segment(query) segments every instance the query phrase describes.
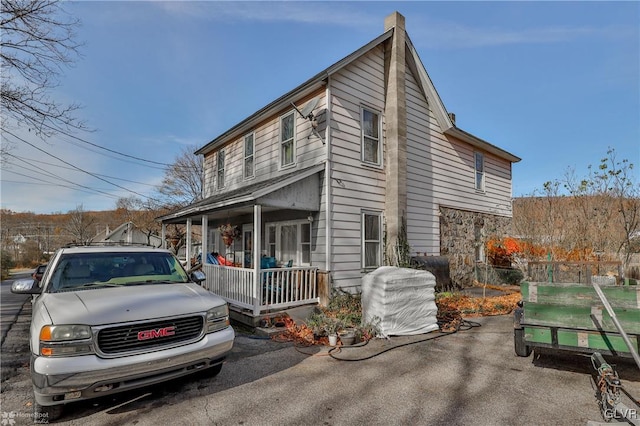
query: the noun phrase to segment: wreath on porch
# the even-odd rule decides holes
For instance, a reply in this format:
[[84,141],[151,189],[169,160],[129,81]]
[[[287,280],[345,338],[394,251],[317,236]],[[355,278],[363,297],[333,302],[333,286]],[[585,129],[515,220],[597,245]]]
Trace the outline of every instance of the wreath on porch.
[[226,246],[230,246],[234,240],[240,237],[241,232],[236,225],[227,224],[223,224],[218,228],[221,235]]

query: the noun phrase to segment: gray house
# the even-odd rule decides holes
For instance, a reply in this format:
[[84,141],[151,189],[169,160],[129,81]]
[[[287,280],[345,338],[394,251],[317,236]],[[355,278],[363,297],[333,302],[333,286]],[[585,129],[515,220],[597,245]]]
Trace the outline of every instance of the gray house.
[[[230,262],[226,265],[217,264],[213,256],[202,256],[208,288],[226,298],[232,306],[258,315],[266,310],[316,301],[329,286],[357,291],[364,275],[382,265],[396,263],[399,258],[416,255],[448,255],[453,278],[462,284],[470,282],[475,262],[483,257],[481,241],[490,234],[502,234],[511,224],[512,164],[520,158],[455,126],[454,116],[446,111],[405,29],[405,18],[397,12],[385,18],[385,30],[380,36],[258,111],[203,146],[195,153],[203,155],[205,168],[203,200],[160,218],[164,230],[167,224],[186,224],[187,228],[201,226],[203,253],[218,252]],[[227,247],[219,226],[225,224],[236,226],[239,234]]]

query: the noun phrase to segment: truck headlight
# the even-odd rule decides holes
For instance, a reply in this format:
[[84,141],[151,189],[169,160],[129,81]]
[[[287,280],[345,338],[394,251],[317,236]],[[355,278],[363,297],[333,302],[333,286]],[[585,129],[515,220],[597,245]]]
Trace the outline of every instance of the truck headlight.
[[68,356],[81,355],[93,353],[91,327],[84,325],[49,325],[42,327],[40,334],[40,354],[43,356]]
[[225,328],[230,325],[228,308],[227,304],[215,307],[207,311],[206,317],[206,321],[207,333],[211,333]]

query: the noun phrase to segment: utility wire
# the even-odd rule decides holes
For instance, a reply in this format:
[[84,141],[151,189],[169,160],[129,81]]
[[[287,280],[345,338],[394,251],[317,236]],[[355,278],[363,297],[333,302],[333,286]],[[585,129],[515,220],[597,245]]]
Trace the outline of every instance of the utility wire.
[[[156,167],[147,165],[145,166],[157,169],[164,169],[168,167],[180,169],[189,169],[186,168],[167,163],[153,161],[123,153],[115,150],[110,149],[86,140],[77,136],[52,127],[43,122],[44,126],[56,131],[70,138],[106,151],[125,157],[148,163],[159,165],[164,167]],[[76,146],[81,146],[73,142],[68,141],[63,138],[60,139],[64,141],[73,144]],[[126,161],[120,158],[115,158],[121,161]]]
[[107,148],[101,146],[97,144],[90,142],[72,134],[65,132],[60,129],[54,128],[50,126],[45,123],[43,123],[44,126],[56,131],[57,132],[65,135],[68,137],[79,141],[93,146],[104,150],[110,152],[126,157],[140,161],[158,165],[165,166],[171,166],[171,164],[153,161],[138,157],[127,154]]
[[117,184],[109,181],[93,173],[87,171],[76,166],[42,149],[9,131],[5,131],[5,132],[17,139],[48,155],[55,158],[63,163],[72,167],[95,178],[114,186],[149,200],[159,202],[159,200],[153,198],[142,194]]
[[[4,153],[8,156],[21,160],[28,165],[28,161],[37,161],[38,164],[43,164],[61,168],[68,170],[75,170],[70,167],[66,167],[61,165],[39,160],[35,160],[19,156],[9,153]],[[130,183],[134,183],[136,184],[143,185],[155,188],[157,185],[141,182],[135,181],[107,175],[101,174],[96,173],[96,175],[106,178],[113,179]]]
[[[76,187],[72,186],[52,183],[42,179],[28,175],[17,172],[13,170],[8,170],[9,172],[25,177],[34,179],[42,183],[34,182],[22,182],[24,183],[41,184],[43,183],[49,185],[62,187],[80,191],[82,192],[91,193],[77,188],[78,187],[86,189],[95,193],[100,193],[110,197],[114,199],[118,199],[119,197],[104,191],[78,184],[70,181],[61,177],[57,177],[64,181],[76,186]],[[52,177],[56,177],[54,174]]]

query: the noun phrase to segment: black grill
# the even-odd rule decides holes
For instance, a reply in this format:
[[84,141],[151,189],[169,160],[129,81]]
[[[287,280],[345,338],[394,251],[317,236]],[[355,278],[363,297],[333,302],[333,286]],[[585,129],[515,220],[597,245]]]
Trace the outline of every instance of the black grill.
[[[204,321],[202,316],[189,317],[132,324],[104,329],[99,331],[97,341],[99,349],[103,354],[120,354],[137,351],[152,350],[157,348],[195,339],[202,334]],[[166,329],[171,326],[172,335],[163,335],[162,331]],[[139,335],[144,338],[139,340]]]

